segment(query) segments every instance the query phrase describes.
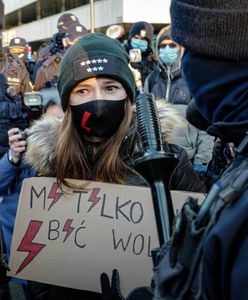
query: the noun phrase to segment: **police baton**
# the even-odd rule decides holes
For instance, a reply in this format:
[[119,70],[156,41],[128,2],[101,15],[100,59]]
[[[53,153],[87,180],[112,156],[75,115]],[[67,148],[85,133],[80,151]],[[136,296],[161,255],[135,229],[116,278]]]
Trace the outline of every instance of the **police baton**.
[[171,153],[167,153],[163,150],[163,146],[160,129],[160,122],[159,120],[155,102],[152,96],[144,93],[141,81],[137,72],[133,70],[137,88],[139,92],[139,94],[136,100],[136,106],[138,129],[141,139],[143,150],[143,155],[134,161],[135,168],[147,181],[151,188],[153,204],[154,209],[159,240],[160,245],[169,240],[171,232],[172,224],[174,217],[174,213],[169,186],[171,175],[175,168],[178,162],[177,156]]

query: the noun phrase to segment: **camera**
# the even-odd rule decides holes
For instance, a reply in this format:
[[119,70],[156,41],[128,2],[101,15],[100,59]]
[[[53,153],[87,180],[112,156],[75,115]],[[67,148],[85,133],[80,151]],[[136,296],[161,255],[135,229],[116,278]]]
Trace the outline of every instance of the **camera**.
[[52,55],[60,53],[64,54],[65,50],[65,48],[63,44],[65,35],[65,33],[55,33],[52,38],[51,42],[45,47],[41,49],[39,55],[43,57],[44,57],[49,53],[54,54]]
[[26,139],[28,135],[27,131],[23,130],[19,130],[19,135],[20,133],[21,137],[22,140],[26,140]]
[[142,61],[141,49],[140,51],[140,49],[133,48],[135,49],[131,49],[130,48],[129,53],[130,62],[137,63]]
[[39,119],[42,114],[43,97],[42,96],[40,92],[26,92],[27,93],[24,93],[23,101],[24,99],[24,104],[27,110],[28,118],[30,120],[34,120]]

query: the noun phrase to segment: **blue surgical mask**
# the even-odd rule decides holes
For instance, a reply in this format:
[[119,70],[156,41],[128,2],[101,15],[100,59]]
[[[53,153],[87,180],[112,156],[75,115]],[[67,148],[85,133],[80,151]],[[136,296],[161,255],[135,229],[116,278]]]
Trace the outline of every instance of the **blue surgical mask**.
[[137,48],[141,50],[141,52],[145,52],[147,50],[148,46],[148,42],[147,40],[143,40],[134,38],[131,39],[131,44],[132,48],[138,49]]
[[171,65],[175,63],[178,57],[178,48],[174,48],[167,46],[164,48],[159,49],[159,56],[163,63],[165,63],[167,65]]

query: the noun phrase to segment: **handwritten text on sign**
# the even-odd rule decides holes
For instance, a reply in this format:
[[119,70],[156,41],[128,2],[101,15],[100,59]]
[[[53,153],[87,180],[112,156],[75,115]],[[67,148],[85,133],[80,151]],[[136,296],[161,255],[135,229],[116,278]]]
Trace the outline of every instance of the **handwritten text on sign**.
[[152,267],[151,250],[158,246],[158,240],[150,190],[149,188],[92,182],[83,190],[67,190],[65,194],[60,190],[54,178],[34,178],[25,180],[21,192],[11,251],[10,271],[9,275],[31,280],[75,288],[94,291],[100,291],[100,273],[105,272],[111,275],[112,269],[117,268],[120,274],[122,290],[124,294],[140,285],[149,285],[152,274]]

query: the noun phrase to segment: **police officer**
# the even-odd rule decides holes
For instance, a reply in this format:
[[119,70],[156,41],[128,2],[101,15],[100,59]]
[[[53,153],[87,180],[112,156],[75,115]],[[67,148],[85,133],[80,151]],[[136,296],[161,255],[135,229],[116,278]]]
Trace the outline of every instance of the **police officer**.
[[49,45],[41,50],[40,52],[38,60],[34,74],[34,81],[36,90],[40,90],[44,88],[49,88],[55,86],[57,82],[59,74],[59,64],[62,57],[65,51],[74,41],[87,32],[86,28],[82,25],[80,23],[78,19],[74,14],[68,13],[64,13],[58,18],[57,22],[57,26],[58,32],[54,34]]
[[25,39],[20,37],[16,37],[12,39],[11,38],[9,45],[8,50],[10,54],[24,64],[28,71],[30,76],[31,79],[32,77],[35,66],[35,62],[33,58],[29,59],[28,58],[28,52],[27,43]]
[[[66,49],[77,42],[79,38],[87,33],[87,29],[82,25],[77,22],[74,22],[68,27],[66,32],[59,32],[53,35],[52,43],[48,46],[50,50],[51,55],[46,58],[43,62],[40,68],[38,69],[35,80],[35,89],[40,90],[46,88],[50,88],[56,86],[59,75],[60,75],[59,64],[63,56]],[[63,43],[61,45],[61,38]],[[58,42],[58,38],[60,41]]]
[[[25,66],[17,56],[10,53],[5,54],[2,50],[0,53],[0,157],[7,151],[8,147],[8,137],[7,132],[10,128],[14,127],[18,127],[22,130],[26,128],[29,124],[27,112],[25,107],[23,103],[23,93],[32,91],[32,85],[30,81],[29,74]],[[3,26],[3,9],[4,7],[1,3],[0,9],[2,9],[1,14],[1,18],[0,25]]]

